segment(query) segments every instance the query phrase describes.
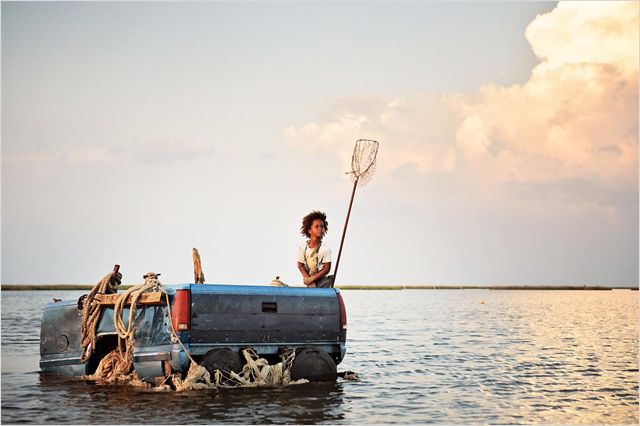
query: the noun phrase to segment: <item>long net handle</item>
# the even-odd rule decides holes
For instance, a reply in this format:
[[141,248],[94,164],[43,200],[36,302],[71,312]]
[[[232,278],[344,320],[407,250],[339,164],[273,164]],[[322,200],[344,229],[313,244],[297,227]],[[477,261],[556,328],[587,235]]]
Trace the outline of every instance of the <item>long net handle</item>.
[[352,206],[359,178],[356,176],[353,187],[348,210],[342,235],[335,269],[334,270],[334,278],[331,287],[334,287],[340,261],[344,241],[349,220]]

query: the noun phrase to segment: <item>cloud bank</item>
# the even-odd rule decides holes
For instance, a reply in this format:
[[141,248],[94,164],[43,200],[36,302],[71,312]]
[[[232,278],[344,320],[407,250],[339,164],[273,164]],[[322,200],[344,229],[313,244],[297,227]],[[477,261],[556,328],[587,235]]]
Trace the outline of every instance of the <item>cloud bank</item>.
[[411,165],[423,176],[438,173],[453,174],[488,194],[515,188],[538,186],[542,189],[559,182],[570,192],[578,186],[582,195],[589,194],[582,187],[586,185],[613,191],[637,190],[638,86],[638,2],[561,2],[549,13],[539,16],[527,27],[525,35],[539,61],[524,84],[505,86],[487,84],[474,93],[415,94],[397,99],[374,97],[339,101],[323,119],[297,127],[288,127],[283,133],[289,145],[310,152],[331,152],[344,161],[349,158],[354,141],[359,138],[370,138],[382,141],[378,170],[387,175]]

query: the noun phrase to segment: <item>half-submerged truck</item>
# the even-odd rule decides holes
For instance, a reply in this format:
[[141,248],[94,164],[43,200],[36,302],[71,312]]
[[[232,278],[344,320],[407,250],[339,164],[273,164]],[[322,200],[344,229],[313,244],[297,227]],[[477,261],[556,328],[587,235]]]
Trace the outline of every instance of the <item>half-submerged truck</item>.
[[[185,373],[189,367],[189,355],[213,374],[214,370],[240,372],[244,363],[241,350],[250,348],[273,365],[280,360],[280,355],[294,349],[296,354],[291,372],[293,379],[304,378],[311,380],[335,380],[337,366],[345,356],[347,319],[345,306],[339,289],[240,285],[182,284],[163,287],[169,296],[170,314],[165,302],[138,305],[135,311],[135,325],[133,363],[135,371],[140,378],[148,381],[177,372]],[[81,331],[82,311],[79,301],[60,301],[47,304],[42,317],[40,348],[40,367],[42,372],[71,376],[93,375],[102,358],[118,347],[118,337],[114,325],[114,308],[105,304],[96,328],[96,343],[91,357],[82,363]],[[180,345],[171,330],[172,324],[184,346]],[[128,322],[129,308],[124,308],[123,319]]]

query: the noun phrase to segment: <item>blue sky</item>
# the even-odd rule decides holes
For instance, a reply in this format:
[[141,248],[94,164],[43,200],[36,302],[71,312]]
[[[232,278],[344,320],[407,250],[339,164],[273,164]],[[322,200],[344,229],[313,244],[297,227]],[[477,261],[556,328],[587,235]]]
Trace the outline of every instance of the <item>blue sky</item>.
[[[160,271],[168,284],[192,279],[191,246],[199,247],[207,282],[266,284],[277,274],[290,284],[302,285],[295,263],[300,218],[313,208],[328,212],[330,227],[326,240],[336,255],[351,186],[345,173],[356,138],[375,138],[381,142],[379,171],[370,184],[358,190],[338,279],[345,284],[638,284],[637,70],[623,58],[637,56],[637,24],[626,22],[629,4],[491,3],[118,3],[50,3],[2,3],[2,283],[92,283],[119,262],[126,282],[135,283],[149,270]],[[624,29],[619,37],[590,27],[588,23],[607,19]],[[562,28],[575,28],[569,37]],[[590,117],[579,124],[574,117]]]

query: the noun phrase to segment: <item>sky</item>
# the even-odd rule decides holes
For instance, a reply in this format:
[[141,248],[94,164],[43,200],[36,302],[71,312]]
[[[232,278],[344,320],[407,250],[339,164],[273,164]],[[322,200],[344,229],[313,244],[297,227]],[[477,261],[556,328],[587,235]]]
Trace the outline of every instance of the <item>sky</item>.
[[2,111],[2,215],[1,278],[2,284],[93,284],[119,263],[126,283],[141,283],[144,272],[160,272],[164,284],[193,281],[192,246],[200,251],[206,283],[267,284],[276,276],[290,285],[303,285],[295,262],[302,216],[315,209],[326,212],[330,228],[324,240],[336,259],[352,186],[347,174],[355,141],[362,138],[380,141],[376,174],[366,186],[357,188],[336,284],[441,285],[638,285],[638,2],[394,2],[300,3],[278,2],[135,2],[3,2],[1,7]]

